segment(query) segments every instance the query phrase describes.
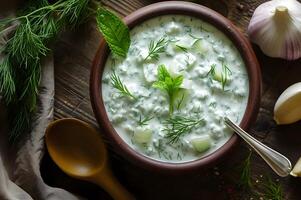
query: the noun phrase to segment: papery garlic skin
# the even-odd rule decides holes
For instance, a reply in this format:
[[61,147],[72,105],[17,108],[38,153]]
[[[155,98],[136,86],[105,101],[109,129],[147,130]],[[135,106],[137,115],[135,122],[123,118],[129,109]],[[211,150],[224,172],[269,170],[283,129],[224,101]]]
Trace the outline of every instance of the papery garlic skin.
[[301,57],[301,3],[295,0],[274,0],[264,3],[257,7],[252,17],[249,25],[247,30],[251,41],[258,45],[265,54],[271,57],[275,57],[282,58],[289,60],[293,60],[297,59]]

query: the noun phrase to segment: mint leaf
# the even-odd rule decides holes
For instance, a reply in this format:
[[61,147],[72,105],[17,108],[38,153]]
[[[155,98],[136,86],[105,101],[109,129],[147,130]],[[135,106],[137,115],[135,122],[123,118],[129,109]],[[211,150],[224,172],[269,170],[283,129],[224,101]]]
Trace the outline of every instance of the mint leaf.
[[158,80],[161,81],[165,81],[165,78],[169,77],[170,79],[171,77],[171,76],[164,65],[160,65],[158,69]]
[[160,65],[158,68],[158,75],[157,73],[158,80],[155,82],[154,82],[152,86],[155,88],[157,88],[167,93],[169,97],[169,113],[172,114],[174,109],[174,104],[176,96],[176,95],[180,89],[180,87],[183,81],[183,76],[181,75],[176,77],[172,77],[164,65]]
[[100,8],[97,10],[97,14],[96,18],[99,30],[103,35],[110,48],[113,53],[119,56],[124,57],[126,56],[131,43],[129,29],[120,18],[108,10],[104,8]]

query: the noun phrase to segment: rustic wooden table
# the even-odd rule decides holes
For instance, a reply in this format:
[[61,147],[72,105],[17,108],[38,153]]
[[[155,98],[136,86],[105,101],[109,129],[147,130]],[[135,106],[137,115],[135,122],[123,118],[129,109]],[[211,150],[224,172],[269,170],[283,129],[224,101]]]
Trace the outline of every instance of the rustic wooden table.
[[[301,179],[289,177],[285,178],[278,178],[260,158],[254,152],[251,157],[251,181],[254,187],[242,189],[238,185],[241,174],[240,167],[249,153],[249,149],[242,142],[229,157],[214,168],[191,175],[179,176],[167,176],[156,174],[140,169],[111,153],[111,160],[114,171],[123,184],[140,200],[197,200],[204,199],[208,200],[239,199],[264,199],[264,185],[266,177],[270,178],[283,189],[284,199],[291,200],[301,199]],[[56,89],[55,100],[55,118],[74,117],[81,119],[97,126],[90,103],[89,94],[89,79],[91,64],[101,37],[96,29],[95,24],[92,22],[83,26],[75,33],[64,33],[55,46],[55,85]],[[294,163],[301,154],[301,123],[285,126],[276,126],[272,119],[274,103],[282,91],[291,84],[301,80],[301,60],[292,62],[269,58],[263,55],[258,48],[254,47],[261,66],[263,78],[263,89],[261,107],[257,120],[251,128],[250,131],[255,137],[284,154]],[[57,168],[46,153],[42,163],[42,173],[47,183],[53,186],[61,187],[91,199],[111,199],[108,195],[100,189],[91,184],[69,178]],[[222,0],[216,1],[206,0],[194,1],[217,11],[229,19],[244,33],[254,9],[265,0]],[[139,8],[154,2],[150,0],[105,0],[104,4],[124,17]]]

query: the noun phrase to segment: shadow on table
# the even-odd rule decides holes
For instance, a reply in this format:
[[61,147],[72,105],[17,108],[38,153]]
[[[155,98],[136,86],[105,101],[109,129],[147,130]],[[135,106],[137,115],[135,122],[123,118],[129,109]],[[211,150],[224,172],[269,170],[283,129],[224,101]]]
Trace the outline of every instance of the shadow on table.
[[[226,161],[221,163],[218,167],[214,167],[207,170],[198,171],[192,174],[176,175],[165,175],[151,172],[140,168],[131,164],[112,153],[111,160],[113,171],[123,185],[127,186],[128,190],[134,194],[138,200],[195,200],[206,199],[215,200],[240,199],[232,197],[239,193],[235,187],[235,182],[238,174],[237,169],[238,164],[246,157],[246,148],[242,148],[238,151],[236,151],[231,154]],[[76,180],[67,176],[55,165],[46,151],[45,157],[42,160],[41,171],[45,182],[51,186],[63,188],[69,191],[82,196],[90,200],[98,199],[107,200],[112,199],[101,189],[94,185],[83,181]],[[241,145],[236,146],[241,147]]]

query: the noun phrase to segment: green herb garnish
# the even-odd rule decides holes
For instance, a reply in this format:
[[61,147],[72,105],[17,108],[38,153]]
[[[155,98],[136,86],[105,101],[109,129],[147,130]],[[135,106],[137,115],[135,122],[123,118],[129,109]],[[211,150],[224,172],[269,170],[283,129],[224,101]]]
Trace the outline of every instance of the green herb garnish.
[[259,198],[270,200],[282,200],[283,198],[283,192],[282,188],[280,184],[275,182],[268,176],[264,179],[260,185],[256,186],[257,187],[257,191],[254,190],[254,186],[255,187],[252,183],[251,170],[251,160],[252,152],[251,150],[247,157],[242,164],[242,170],[240,178],[239,185],[243,187],[243,189],[248,189],[251,193]]
[[264,190],[264,195],[265,199],[278,200],[282,200],[284,196],[283,195],[283,191],[281,185],[278,183],[273,182],[271,178],[269,176],[264,184],[263,182]]
[[216,65],[214,64],[212,64],[210,69],[206,76],[209,76],[209,74],[211,78],[215,80],[220,82],[222,86],[223,91],[225,91],[225,87],[229,80],[229,76],[233,73],[231,71],[227,66],[227,65],[223,63],[221,71],[216,70]]
[[154,143],[154,148],[157,152],[160,159],[161,157],[161,156],[163,153],[165,148],[164,147],[162,143],[162,140],[160,140],[159,139],[158,144]]
[[177,160],[182,160],[182,157],[180,153],[178,151],[177,153]]
[[239,185],[245,188],[250,188],[252,187],[251,172],[251,158],[252,152],[251,150],[247,157],[242,164],[242,168],[241,172],[240,181]]
[[16,87],[15,85],[15,81],[12,75],[13,69],[11,65],[11,63],[8,57],[5,57],[1,64],[0,65],[0,90],[3,96],[7,103],[10,103],[12,100],[15,94]]
[[188,53],[186,52],[188,52],[188,48],[178,45],[175,46],[184,52]]
[[231,71],[223,62],[222,66],[222,70],[221,77],[222,81],[221,79],[222,87],[223,91],[225,87],[225,85],[226,85],[228,81],[228,77],[233,73]]
[[184,76],[180,75],[176,77],[172,77],[164,65],[160,65],[158,68],[158,76],[157,74],[158,79],[157,81],[153,83],[153,87],[157,88],[167,93],[169,97],[169,113],[172,114],[174,109],[174,104],[176,96],[176,94],[180,91],[180,87],[183,81],[183,77]]
[[125,57],[127,54],[131,42],[130,37],[129,29],[124,23],[121,19],[111,12],[104,8],[99,8],[97,11],[97,17],[96,17],[99,28],[107,42],[110,48],[113,53],[119,56]]
[[164,36],[165,37],[163,37],[156,42],[152,40],[149,45],[148,50],[148,54],[145,58],[144,61],[145,61],[149,58],[157,60],[159,59],[159,54],[163,53],[165,50],[166,45],[171,41],[169,40]]
[[195,39],[195,40],[192,45],[193,47],[198,41],[204,39],[201,37],[197,37],[191,34],[189,34],[190,37],[194,39]]
[[135,99],[137,98],[133,95],[132,94],[128,89],[124,83],[123,84],[119,76],[117,75],[116,74],[114,70],[113,73],[111,75],[111,82],[114,88],[118,90],[120,94],[124,95],[125,96],[131,97],[131,98]]
[[181,107],[185,98],[185,94],[184,93],[179,101],[177,101],[177,104],[176,107],[178,111]]
[[6,33],[5,29],[15,23],[15,30],[9,36],[5,44],[1,49],[1,53],[5,56],[0,64],[0,85],[1,93],[9,109],[10,137],[10,141],[14,142],[21,133],[25,133],[29,131],[31,127],[31,122],[32,116],[35,112],[41,73],[41,59],[46,56],[49,51],[48,44],[55,39],[60,31],[68,27],[72,28],[79,24],[88,17],[93,9],[88,0],[59,0],[52,4],[45,0],[35,1],[33,0],[28,2],[25,8],[17,12],[17,16],[13,18],[8,18],[0,20],[0,37],[4,37]]
[[172,160],[172,152],[168,152],[164,150],[166,149],[165,147],[162,140],[160,138],[158,142],[159,143],[154,143],[154,149],[157,151],[159,158],[162,158],[162,155],[165,159],[169,160]]
[[187,118],[180,116],[175,116],[177,117],[172,117],[168,119],[164,122],[165,128],[162,130],[167,133],[166,134],[165,136],[168,140],[169,139],[168,143],[172,144],[179,141],[180,137],[184,135],[189,133],[194,127],[204,124],[204,120],[203,119],[199,119]]
[[140,114],[138,124],[140,126],[144,126],[148,125],[148,122],[155,117],[151,116],[148,116],[143,119],[142,118]]
[[216,108],[217,104],[216,102],[213,102],[209,104],[209,107]]
[[210,74],[211,78],[214,78],[216,73],[216,64],[212,64],[210,67],[210,69],[206,76],[209,76]]

